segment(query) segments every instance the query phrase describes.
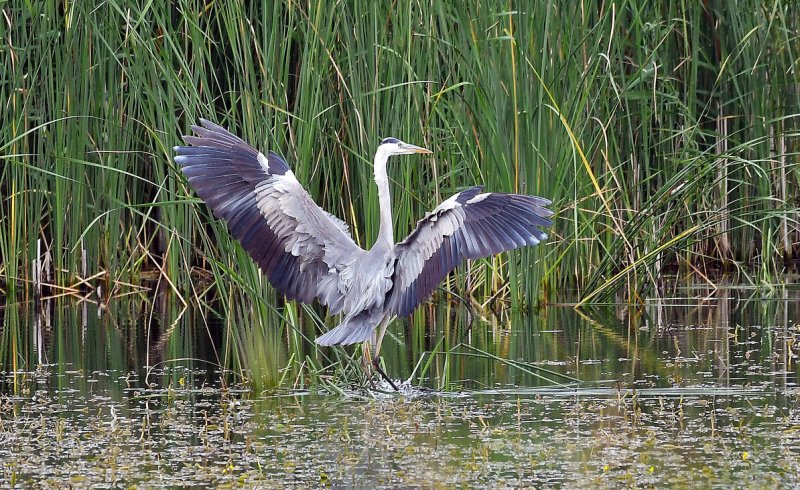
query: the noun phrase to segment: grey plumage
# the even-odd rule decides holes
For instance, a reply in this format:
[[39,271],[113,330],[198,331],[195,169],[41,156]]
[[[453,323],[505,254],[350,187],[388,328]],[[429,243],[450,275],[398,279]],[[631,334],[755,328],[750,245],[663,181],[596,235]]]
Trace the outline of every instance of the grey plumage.
[[482,187],[474,187],[457,194],[441,204],[417,223],[416,229],[402,242],[396,245],[396,265],[392,279],[393,287],[388,298],[388,309],[397,316],[408,316],[423,301],[427,298],[444,278],[465,259],[477,259],[528,245],[536,245],[548,236],[537,227],[549,226],[552,212],[542,206],[550,204],[548,200],[532,196],[494,193],[481,193]]
[[535,245],[548,237],[540,228],[549,226],[552,212],[546,208],[550,201],[537,197],[513,194],[483,193],[480,186],[466,189],[443,202],[419,221],[415,230],[402,242],[393,244],[386,164],[389,156],[430,151],[392,138],[383,139],[375,157],[375,175],[381,209],[381,229],[376,242],[368,252],[355,244],[345,223],[318,207],[296,179],[287,163],[275,153],[265,155],[218,125],[201,119],[202,126],[191,126],[196,136],[185,136],[184,141],[191,146],[177,146],[175,159],[192,187],[209,206],[217,218],[225,220],[231,233],[255,260],[275,288],[288,298],[307,303],[317,300],[328,307],[331,314],[344,313],[341,324],[315,340],[320,345],[345,345],[374,339],[379,349],[383,328],[376,339],[374,333],[379,324],[383,327],[395,316],[407,316],[430,295],[440,282],[465,259],[474,259],[529,245]]

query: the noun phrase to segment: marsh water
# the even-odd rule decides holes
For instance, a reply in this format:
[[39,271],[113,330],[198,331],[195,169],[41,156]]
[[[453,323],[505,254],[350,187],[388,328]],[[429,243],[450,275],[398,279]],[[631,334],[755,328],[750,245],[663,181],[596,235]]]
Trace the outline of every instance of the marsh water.
[[[384,351],[387,371],[405,383],[396,394],[385,384],[342,383],[336,391],[286,378],[279,388],[256,387],[236,374],[220,370],[219,356],[225,339],[210,326],[155,318],[141,301],[120,301],[104,307],[67,300],[50,305],[42,318],[26,303],[4,304],[1,348],[6,362],[0,383],[0,456],[3,487],[320,487],[589,487],[784,487],[800,480],[800,393],[798,381],[800,290],[729,287],[714,288],[675,287],[668,298],[647,299],[641,307],[619,305],[577,310],[567,301],[530,314],[476,312],[463,306],[448,309],[447,320],[433,324],[423,339],[408,334],[398,321]],[[447,350],[436,347],[442,338],[449,339]]]

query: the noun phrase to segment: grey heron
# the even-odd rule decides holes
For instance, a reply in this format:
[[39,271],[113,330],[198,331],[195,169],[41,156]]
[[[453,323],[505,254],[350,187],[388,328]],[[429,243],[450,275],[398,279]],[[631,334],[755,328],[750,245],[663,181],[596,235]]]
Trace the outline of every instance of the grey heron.
[[370,341],[376,362],[387,326],[393,318],[408,316],[427,298],[447,275],[466,259],[476,259],[525,246],[535,245],[548,237],[540,228],[551,225],[548,199],[527,195],[482,192],[482,187],[471,187],[450,197],[421,219],[406,240],[395,244],[394,239],[387,162],[390,156],[432,152],[392,137],[381,140],[374,158],[374,177],[378,188],[380,223],[377,239],[368,251],[354,243],[346,224],[317,205],[295,177],[286,161],[274,152],[264,154],[217,124],[201,119],[201,126],[192,126],[195,136],[184,136],[185,146],[175,146],[176,162],[192,187],[218,218],[226,221],[230,231],[266,275],[274,288],[288,299],[308,303],[316,300],[328,307],[329,315],[344,313],[340,324],[315,340],[321,346],[345,345]]

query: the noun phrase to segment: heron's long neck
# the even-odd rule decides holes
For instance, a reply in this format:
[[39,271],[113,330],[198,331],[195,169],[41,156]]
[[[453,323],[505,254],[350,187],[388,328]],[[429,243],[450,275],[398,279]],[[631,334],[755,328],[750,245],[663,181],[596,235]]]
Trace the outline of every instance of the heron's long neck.
[[374,163],[374,175],[378,190],[380,214],[380,224],[379,233],[375,245],[382,245],[390,247],[394,245],[392,217],[391,214],[391,204],[388,175],[386,170],[388,155],[381,151],[378,151],[375,156]]

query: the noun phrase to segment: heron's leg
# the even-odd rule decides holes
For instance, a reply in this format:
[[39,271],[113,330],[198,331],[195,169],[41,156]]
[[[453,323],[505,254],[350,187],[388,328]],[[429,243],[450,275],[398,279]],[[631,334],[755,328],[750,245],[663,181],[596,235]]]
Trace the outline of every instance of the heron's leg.
[[383,319],[377,328],[377,335],[375,345],[375,351],[374,358],[379,358],[379,354],[382,343],[382,341],[389,323],[392,317],[388,315],[383,318]]
[[385,381],[387,381],[395,391],[400,391],[396,385],[393,381],[385,372],[382,368],[380,364],[380,357],[374,357],[372,363],[375,369]]
[[362,366],[368,378],[372,377],[371,376],[372,357],[370,352],[371,342],[369,341],[364,341],[362,347]]
[[391,319],[392,318],[388,315],[383,318],[376,330],[375,347],[374,355],[372,359],[372,363],[375,369],[383,379],[389,383],[395,391],[399,391],[398,388],[381,367],[379,354],[383,337],[384,337],[387,327]]

